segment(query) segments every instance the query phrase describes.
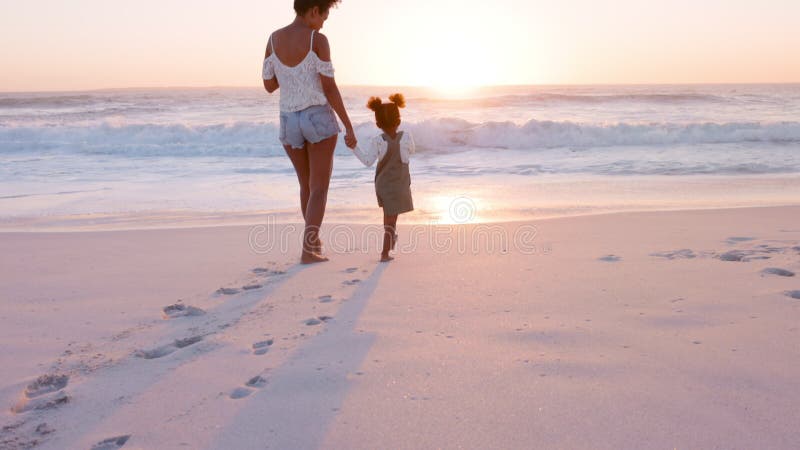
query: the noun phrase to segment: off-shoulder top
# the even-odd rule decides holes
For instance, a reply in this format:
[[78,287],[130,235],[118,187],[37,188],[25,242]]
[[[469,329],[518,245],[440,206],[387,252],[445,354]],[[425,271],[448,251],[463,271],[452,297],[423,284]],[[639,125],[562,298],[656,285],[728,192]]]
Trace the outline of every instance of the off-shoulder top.
[[315,29],[311,32],[311,47],[305,58],[297,66],[287,66],[280,61],[275,52],[274,34],[270,37],[269,44],[273,50],[263,63],[262,76],[265,81],[276,77],[280,87],[280,111],[285,112],[293,112],[300,111],[315,105],[324,105],[328,103],[322,87],[320,76],[335,77],[332,62],[320,60],[318,55],[313,51],[313,41]]

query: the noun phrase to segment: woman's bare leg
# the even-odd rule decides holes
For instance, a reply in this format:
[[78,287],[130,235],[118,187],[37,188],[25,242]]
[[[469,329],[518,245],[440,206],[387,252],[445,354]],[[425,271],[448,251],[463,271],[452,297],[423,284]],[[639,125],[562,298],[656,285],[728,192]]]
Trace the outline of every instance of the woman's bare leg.
[[309,176],[309,198],[306,210],[306,227],[304,235],[304,258],[313,256],[310,262],[318,262],[328,260],[312,253],[311,249],[314,244],[320,245],[319,232],[324,217],[330,180],[332,174],[334,150],[338,139],[338,134],[315,144],[308,144]]
[[[300,197],[301,209],[304,219],[304,221],[307,225],[307,212],[310,195],[310,166],[308,154],[308,144],[302,149],[293,149],[289,146],[284,146],[286,152],[292,162],[295,169],[300,187]],[[303,254],[301,258],[303,263],[320,262],[315,260],[324,260],[324,258],[315,258],[313,254],[318,253],[321,249],[321,243],[317,240],[316,245],[306,246],[306,236],[304,232],[304,239]]]
[[291,146],[285,145],[284,148],[294,167],[300,187],[300,196],[301,210],[305,221],[308,200],[310,192],[309,183],[310,174],[307,145],[302,149],[292,149]]

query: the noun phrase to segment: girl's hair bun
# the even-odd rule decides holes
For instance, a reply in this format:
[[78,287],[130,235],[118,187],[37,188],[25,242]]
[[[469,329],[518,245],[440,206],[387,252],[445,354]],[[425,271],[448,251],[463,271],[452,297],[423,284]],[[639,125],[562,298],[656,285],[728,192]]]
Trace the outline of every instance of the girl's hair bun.
[[405,99],[402,93],[396,93],[394,94],[389,96],[389,100],[393,103],[399,108],[404,108],[406,104],[405,103]]
[[367,103],[367,107],[371,110],[377,112],[380,108],[382,104],[382,100],[378,97],[371,97]]

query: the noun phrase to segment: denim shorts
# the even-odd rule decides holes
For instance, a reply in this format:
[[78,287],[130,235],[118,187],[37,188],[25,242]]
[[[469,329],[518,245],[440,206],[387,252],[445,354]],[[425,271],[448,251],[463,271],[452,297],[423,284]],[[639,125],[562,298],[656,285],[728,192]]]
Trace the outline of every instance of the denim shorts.
[[294,112],[280,112],[280,140],[283,145],[287,145],[294,149],[303,149],[306,141],[312,143],[317,143],[334,135],[338,134],[341,130],[333,110],[329,104],[312,106],[300,111]]

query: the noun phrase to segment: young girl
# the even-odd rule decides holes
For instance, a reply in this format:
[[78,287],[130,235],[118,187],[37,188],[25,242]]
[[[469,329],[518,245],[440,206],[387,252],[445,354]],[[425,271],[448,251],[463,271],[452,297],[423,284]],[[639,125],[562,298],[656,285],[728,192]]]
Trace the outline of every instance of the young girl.
[[353,152],[368,167],[377,161],[375,183],[378,205],[384,209],[384,237],[381,258],[382,263],[395,259],[388,254],[394,248],[398,237],[395,232],[398,215],[407,212],[413,211],[413,204],[410,187],[409,155],[415,152],[415,145],[410,132],[397,130],[401,123],[399,108],[405,108],[405,99],[400,93],[389,96],[390,103],[383,103],[380,98],[371,97],[367,105],[375,114],[376,124],[383,132],[369,140],[365,150],[358,147]]

